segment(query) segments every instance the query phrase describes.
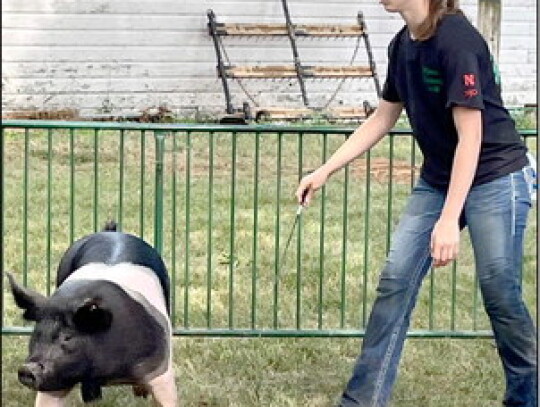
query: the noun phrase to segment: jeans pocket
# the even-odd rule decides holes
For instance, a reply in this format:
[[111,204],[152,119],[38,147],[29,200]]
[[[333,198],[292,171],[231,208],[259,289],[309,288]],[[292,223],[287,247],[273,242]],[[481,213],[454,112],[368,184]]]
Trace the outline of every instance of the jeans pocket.
[[[489,212],[494,214],[503,212],[508,209],[517,198],[517,187],[518,182],[515,182],[518,177],[514,174],[510,174],[498,178],[492,181],[473,187],[469,192],[467,200],[468,205],[481,212]],[[521,190],[526,190],[522,174],[519,172],[519,178],[521,178]]]

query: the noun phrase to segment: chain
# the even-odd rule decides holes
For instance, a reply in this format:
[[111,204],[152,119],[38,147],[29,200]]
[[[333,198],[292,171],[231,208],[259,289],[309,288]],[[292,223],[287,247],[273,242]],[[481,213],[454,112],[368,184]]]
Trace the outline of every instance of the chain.
[[[328,107],[333,101],[337,95],[341,90],[341,89],[347,78],[342,78],[336,89],[325,105],[323,106],[323,110],[328,108]],[[361,35],[360,34],[357,38],[356,46],[350,61],[349,66],[352,66],[355,60],[359,50],[360,46]]]
[[[252,95],[249,93],[242,83],[239,78],[234,78],[242,90],[251,102],[257,107],[259,106],[259,105]],[[225,47],[224,46],[220,36],[218,34],[217,39],[218,37],[219,46],[220,46],[222,50],[228,65],[231,65],[231,63]]]

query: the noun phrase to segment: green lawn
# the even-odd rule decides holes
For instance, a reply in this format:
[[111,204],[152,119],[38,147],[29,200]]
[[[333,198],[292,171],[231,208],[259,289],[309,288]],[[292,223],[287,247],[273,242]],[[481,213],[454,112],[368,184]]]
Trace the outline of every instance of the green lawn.
[[[281,271],[278,266],[295,214],[294,192],[299,173],[316,168],[341,142],[343,137],[306,134],[300,142],[294,134],[241,135],[234,145],[229,134],[216,133],[212,141],[205,133],[178,134],[175,140],[167,137],[164,167],[163,254],[175,285],[173,325],[182,331],[189,328],[288,329],[360,329],[367,316],[387,246],[388,229],[394,226],[411,186],[411,144],[407,137],[397,138],[393,145],[385,141],[372,152],[368,194],[364,159],[359,160],[333,178],[302,217]],[[53,289],[46,276],[54,274],[59,258],[71,241],[97,229],[111,216],[121,222],[123,230],[154,242],[155,148],[151,134],[102,132],[97,140],[90,131],[54,131],[49,141],[47,132],[32,130],[26,142],[23,132],[6,132],[4,144],[4,269],[13,271],[19,280],[42,292]],[[182,406],[331,406],[347,381],[359,349],[360,339],[330,338],[198,338],[181,336],[174,339],[174,358]],[[411,339],[407,342],[393,400],[393,407],[499,406],[504,387],[500,362],[490,339]],[[425,280],[411,329],[457,330],[490,329],[475,288],[471,251],[464,232],[459,266],[437,270]],[[15,380],[17,367],[25,357],[27,337],[4,336],[2,358],[2,406],[28,406],[35,396]],[[524,294],[532,309],[536,305],[535,211],[530,216],[524,271]],[[128,388],[108,388],[99,406],[142,406],[148,403],[135,401]],[[4,287],[4,325],[19,326],[23,323]],[[394,152],[391,186],[389,182],[388,152]],[[78,392],[72,392],[72,405],[82,405]],[[420,154],[416,151],[414,166],[418,167]]]

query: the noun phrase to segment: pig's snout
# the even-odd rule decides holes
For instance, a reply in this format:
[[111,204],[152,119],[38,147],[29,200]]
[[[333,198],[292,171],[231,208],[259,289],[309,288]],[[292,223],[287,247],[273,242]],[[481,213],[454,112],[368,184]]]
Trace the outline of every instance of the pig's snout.
[[18,374],[19,381],[23,384],[35,390],[39,387],[41,380],[43,374],[44,368],[43,364],[34,362],[30,362],[25,364],[19,369]]

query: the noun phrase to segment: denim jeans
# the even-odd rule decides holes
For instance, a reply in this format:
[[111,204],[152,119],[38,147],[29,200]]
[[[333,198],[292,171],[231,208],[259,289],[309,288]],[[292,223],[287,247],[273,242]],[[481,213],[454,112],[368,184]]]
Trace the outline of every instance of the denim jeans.
[[[474,252],[476,268],[485,308],[489,317],[506,378],[506,388],[503,404],[509,406],[537,407],[536,362],[536,331],[521,295],[521,268],[524,232],[531,201],[524,173],[531,169],[527,167],[522,170],[497,179],[491,182],[471,188],[465,202],[459,226],[468,228]],[[378,284],[377,295],[367,325],[361,353],[356,362],[352,376],[341,398],[340,406],[382,407],[387,406],[396,377],[399,361],[410,319],[422,281],[431,266],[430,241],[432,230],[440,215],[445,199],[445,192],[436,189],[420,178],[413,191],[394,234],[390,250]]]

